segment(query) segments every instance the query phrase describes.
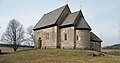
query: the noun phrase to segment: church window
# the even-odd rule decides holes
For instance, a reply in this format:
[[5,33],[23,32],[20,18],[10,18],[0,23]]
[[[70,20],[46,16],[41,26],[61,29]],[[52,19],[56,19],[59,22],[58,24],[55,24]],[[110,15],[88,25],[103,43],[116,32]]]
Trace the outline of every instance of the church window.
[[50,39],[49,38],[49,33],[46,33],[46,40]]
[[64,40],[67,40],[67,34],[64,34]]
[[76,39],[79,40],[79,36],[77,35]]

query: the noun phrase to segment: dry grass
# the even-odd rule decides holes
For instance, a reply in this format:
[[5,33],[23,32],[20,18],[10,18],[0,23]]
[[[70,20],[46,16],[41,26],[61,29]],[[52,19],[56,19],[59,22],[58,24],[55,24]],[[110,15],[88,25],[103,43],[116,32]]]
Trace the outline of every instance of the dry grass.
[[[13,48],[9,47],[0,47],[0,49],[1,51],[6,53],[10,52],[14,52]],[[29,49],[34,49],[32,48],[24,47],[20,47],[16,50],[19,51]]]
[[120,49],[103,49],[102,52],[104,52],[104,53],[116,56],[120,56]]
[[105,54],[105,56],[98,56],[100,55],[96,56],[91,55],[93,54],[97,54],[95,53],[99,54],[98,52],[86,50],[76,50],[60,49],[37,49],[35,50],[31,50],[23,51],[13,52],[8,54],[2,55],[0,55],[0,63],[107,63],[105,62],[110,63],[120,63],[120,56],[116,56],[110,55]]
[[8,47],[0,47],[0,50],[3,52],[12,52],[14,50],[12,48]]

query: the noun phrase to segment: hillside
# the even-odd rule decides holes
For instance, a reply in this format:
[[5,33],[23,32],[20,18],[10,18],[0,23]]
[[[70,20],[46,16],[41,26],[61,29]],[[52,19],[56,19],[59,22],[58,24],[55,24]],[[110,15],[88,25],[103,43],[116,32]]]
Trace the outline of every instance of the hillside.
[[[12,44],[0,44],[0,47],[12,47],[14,45]],[[24,45],[18,45],[21,47],[33,48],[34,48],[34,46],[30,46]]]
[[120,44],[113,44],[115,45],[107,46],[103,47],[103,49],[120,49]]
[[[118,63],[120,62],[119,58],[120,60],[120,56],[115,56],[106,54],[102,55],[100,55],[98,54],[102,54],[104,53],[99,53],[94,51],[84,50],[76,50],[60,49],[35,49],[37,50],[32,50],[20,51],[14,52],[7,54],[0,55],[0,63],[107,63],[105,62],[110,63]],[[98,56],[96,56],[92,55],[95,54]]]

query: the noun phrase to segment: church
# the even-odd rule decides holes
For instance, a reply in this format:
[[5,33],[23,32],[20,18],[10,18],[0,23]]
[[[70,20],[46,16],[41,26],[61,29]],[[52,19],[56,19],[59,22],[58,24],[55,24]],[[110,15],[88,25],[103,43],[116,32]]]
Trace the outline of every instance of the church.
[[75,12],[71,12],[71,11],[68,5],[65,5],[52,11],[48,13],[43,15],[43,16],[38,22],[35,26],[33,30],[34,30],[34,38],[35,36],[34,47],[37,48],[54,48],[69,49],[73,49],[92,50],[101,51],[101,42],[103,41],[92,32],[90,31],[92,30],[88,23],[86,21],[81,10]]

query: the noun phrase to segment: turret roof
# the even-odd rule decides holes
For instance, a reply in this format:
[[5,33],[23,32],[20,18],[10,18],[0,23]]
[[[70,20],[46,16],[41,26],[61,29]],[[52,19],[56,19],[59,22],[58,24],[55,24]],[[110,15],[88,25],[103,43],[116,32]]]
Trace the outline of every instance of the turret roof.
[[92,32],[90,32],[90,41],[97,42],[102,42],[102,40]]

